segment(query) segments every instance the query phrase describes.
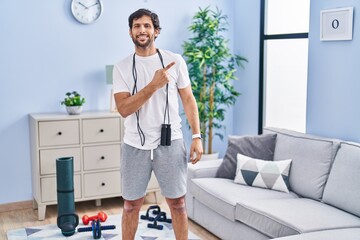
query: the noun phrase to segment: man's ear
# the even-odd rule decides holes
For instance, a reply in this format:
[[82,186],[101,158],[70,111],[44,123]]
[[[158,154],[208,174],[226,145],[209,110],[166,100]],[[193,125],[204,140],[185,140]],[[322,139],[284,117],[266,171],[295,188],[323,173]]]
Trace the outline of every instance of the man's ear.
[[156,37],[160,34],[160,30],[159,29],[155,29],[155,37]]

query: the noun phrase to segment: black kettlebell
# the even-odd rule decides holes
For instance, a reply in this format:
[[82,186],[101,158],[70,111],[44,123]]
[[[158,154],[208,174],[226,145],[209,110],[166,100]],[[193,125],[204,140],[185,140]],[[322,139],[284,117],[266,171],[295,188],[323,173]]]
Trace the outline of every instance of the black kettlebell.
[[[77,227],[79,222],[79,218],[77,214],[73,213],[65,213],[67,214],[63,214],[57,217],[57,225],[61,230],[62,234],[65,236],[72,236],[75,232],[76,227]],[[70,221],[62,222],[61,219],[65,217],[74,217],[75,221]]]

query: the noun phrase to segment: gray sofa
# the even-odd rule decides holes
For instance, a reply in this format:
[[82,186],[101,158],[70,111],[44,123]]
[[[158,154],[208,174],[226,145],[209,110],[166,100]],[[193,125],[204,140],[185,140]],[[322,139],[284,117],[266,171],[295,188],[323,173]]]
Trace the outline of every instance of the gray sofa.
[[322,138],[283,129],[265,128],[264,134],[276,134],[273,156],[273,161],[292,159],[288,180],[290,193],[233,183],[233,179],[215,177],[223,159],[200,162],[195,165],[189,164],[188,175],[188,192],[186,196],[186,201],[189,217],[196,222],[220,238],[226,240],[234,239],[239,240],[271,239],[292,240],[305,240],[360,239],[360,144],[333,139]]

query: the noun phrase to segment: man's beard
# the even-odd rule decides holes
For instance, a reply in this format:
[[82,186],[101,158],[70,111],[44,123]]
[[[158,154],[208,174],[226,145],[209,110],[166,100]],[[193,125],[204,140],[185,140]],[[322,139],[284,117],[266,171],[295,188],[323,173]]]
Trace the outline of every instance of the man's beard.
[[145,48],[149,47],[153,42],[154,41],[154,37],[152,35],[152,37],[150,36],[145,43],[142,43],[138,41],[136,37],[132,37],[132,40],[134,44],[138,47]]

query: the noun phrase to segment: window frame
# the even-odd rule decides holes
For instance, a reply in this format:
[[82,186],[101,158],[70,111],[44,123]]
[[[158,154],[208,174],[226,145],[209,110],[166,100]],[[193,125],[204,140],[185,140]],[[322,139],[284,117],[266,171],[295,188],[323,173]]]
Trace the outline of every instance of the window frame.
[[258,134],[262,134],[264,125],[264,111],[265,91],[264,87],[265,83],[264,73],[265,59],[265,41],[270,40],[275,40],[282,39],[280,40],[293,39],[308,39],[308,32],[297,33],[281,34],[265,34],[266,12],[266,0],[261,0],[260,9],[260,36],[259,67],[259,91],[258,96],[259,94],[258,119]]

